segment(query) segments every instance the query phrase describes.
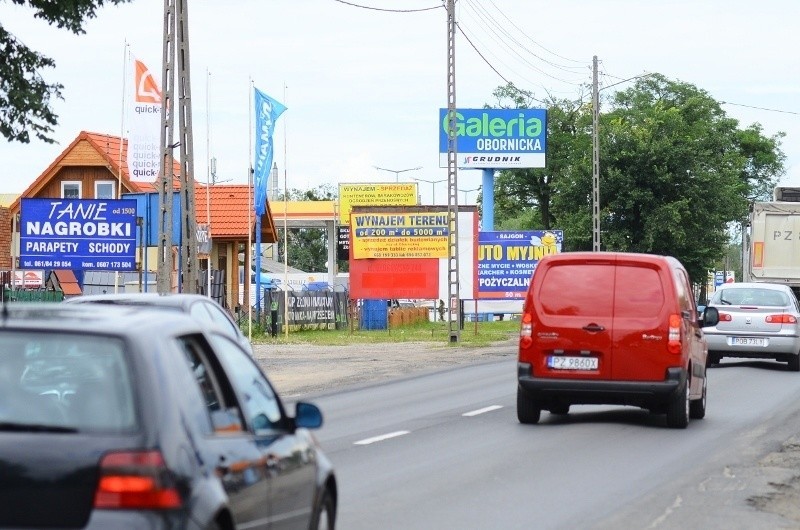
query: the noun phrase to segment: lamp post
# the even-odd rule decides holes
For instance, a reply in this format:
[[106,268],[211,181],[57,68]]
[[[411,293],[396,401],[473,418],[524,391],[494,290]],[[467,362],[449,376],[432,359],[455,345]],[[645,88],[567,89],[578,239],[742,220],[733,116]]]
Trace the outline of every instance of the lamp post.
[[399,174],[404,172],[420,170],[423,167],[417,167],[399,170],[396,170],[384,168],[376,166],[372,166],[376,169],[395,173],[396,177],[396,182],[399,182]]
[[414,180],[419,182],[423,182],[430,183],[432,186],[432,200],[431,204],[434,205],[436,204],[435,199],[435,184],[442,182],[446,182],[447,180],[448,179],[434,180],[430,180],[412,177],[410,177]]
[[465,190],[461,189],[458,189],[458,191],[460,191],[464,193],[464,204],[468,203],[467,202],[467,194],[470,192],[477,191],[481,190],[481,186],[478,186],[477,188]]

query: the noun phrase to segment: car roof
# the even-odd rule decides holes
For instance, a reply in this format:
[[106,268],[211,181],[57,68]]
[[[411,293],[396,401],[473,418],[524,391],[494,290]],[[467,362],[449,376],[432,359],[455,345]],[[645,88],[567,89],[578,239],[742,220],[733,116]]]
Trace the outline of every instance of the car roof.
[[123,305],[130,304],[154,305],[174,307],[182,307],[191,302],[198,300],[202,300],[217,303],[212,299],[204,295],[187,293],[168,293],[164,294],[156,293],[111,293],[105,294],[85,295],[68,299],[64,302],[77,303],[85,303],[94,302],[110,304],[119,304]]
[[756,282],[736,282],[732,283],[724,283],[717,287],[717,290],[726,289],[753,288],[759,288],[784,291],[788,290],[791,291],[790,287],[786,285],[780,284]]
[[166,312],[155,308],[123,306],[111,306],[103,304],[84,304],[12,302],[3,304],[0,308],[0,329],[30,329],[71,332],[84,332],[88,334],[98,334],[126,336],[151,336],[163,334],[165,329],[173,333],[191,333],[203,330],[203,326],[190,316],[180,312]]

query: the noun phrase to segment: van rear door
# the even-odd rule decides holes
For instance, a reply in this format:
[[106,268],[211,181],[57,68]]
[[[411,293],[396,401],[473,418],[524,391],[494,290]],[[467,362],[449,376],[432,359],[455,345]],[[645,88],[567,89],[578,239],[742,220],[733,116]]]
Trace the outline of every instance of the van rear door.
[[609,379],[612,373],[612,315],[614,283],[614,257],[596,258],[577,257],[572,260],[563,258],[555,260],[535,273],[541,277],[535,279],[534,283],[537,287],[528,303],[535,303],[537,319],[533,324],[533,352],[526,361],[531,362],[536,376],[561,378]]
[[664,379],[666,366],[680,364],[681,355],[669,354],[667,350],[668,336],[669,307],[678,305],[673,296],[666,295],[673,292],[670,270],[665,264],[656,261],[628,260],[619,257],[615,271],[616,288],[614,292],[612,333],[614,362],[611,376],[613,380],[660,381]]

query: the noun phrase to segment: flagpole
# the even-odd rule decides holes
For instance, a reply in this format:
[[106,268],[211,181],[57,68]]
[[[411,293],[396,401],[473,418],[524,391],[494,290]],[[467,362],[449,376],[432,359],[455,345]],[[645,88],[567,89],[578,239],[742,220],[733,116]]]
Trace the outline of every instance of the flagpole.
[[248,286],[247,292],[249,297],[246,301],[248,308],[248,338],[252,341],[252,304],[249,299],[250,295],[250,257],[252,250],[252,228],[253,200],[252,196],[253,162],[252,124],[253,108],[253,104],[252,100],[254,87],[252,78],[249,79],[250,83],[248,99],[248,144],[249,148],[248,193],[248,242],[245,257],[245,276],[244,280]]
[[[289,323],[288,318],[288,225],[288,200],[287,169],[288,164],[287,155],[287,118],[284,118],[284,211],[284,336],[288,340]],[[283,104],[288,106],[286,91],[287,87],[284,82]]]
[[[122,155],[124,139],[124,133],[126,93],[127,61],[127,50],[128,46],[126,38],[124,40],[122,70],[122,91],[120,132],[118,162],[118,178],[116,198],[121,200],[122,188],[122,163],[123,157]],[[119,271],[115,271],[114,293],[118,293],[119,279]]]
[[211,272],[212,254],[213,247],[211,244],[211,237],[212,233],[211,226],[210,189],[211,159],[210,148],[211,138],[209,98],[210,72],[207,67],[206,88],[206,127],[207,135],[206,148],[207,166],[206,189],[206,194],[207,206],[206,210],[207,216],[207,224],[206,235],[209,243],[208,247],[207,262],[207,277],[206,296],[211,297],[211,282],[212,276]]

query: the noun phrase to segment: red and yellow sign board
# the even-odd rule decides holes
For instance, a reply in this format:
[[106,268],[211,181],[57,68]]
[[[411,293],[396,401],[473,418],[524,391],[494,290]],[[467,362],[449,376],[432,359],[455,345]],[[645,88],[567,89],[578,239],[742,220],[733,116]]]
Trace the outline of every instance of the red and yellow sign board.
[[339,220],[342,225],[348,225],[352,206],[413,206],[418,204],[418,196],[417,183],[397,183],[393,184],[383,183],[367,183],[363,184],[339,184]]
[[371,258],[447,258],[449,235],[447,211],[422,211],[413,213],[397,211],[391,212],[352,213],[351,217],[352,258],[357,260]]

